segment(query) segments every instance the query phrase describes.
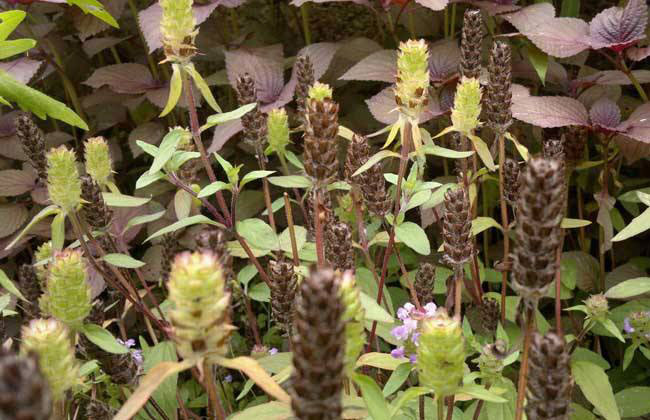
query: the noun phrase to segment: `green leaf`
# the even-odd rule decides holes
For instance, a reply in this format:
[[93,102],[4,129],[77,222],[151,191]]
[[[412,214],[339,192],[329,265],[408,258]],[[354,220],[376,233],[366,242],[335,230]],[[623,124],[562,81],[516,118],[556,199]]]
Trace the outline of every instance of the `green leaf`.
[[216,114],[212,115],[207,118],[206,124],[201,127],[200,130],[203,131],[212,127],[231,121],[239,119],[249,112],[257,107],[257,103],[251,103],[242,106],[234,110],[228,112]]
[[24,301],[27,301],[20,291],[15,285],[8,277],[4,271],[0,268],[0,285],[6,290],[13,295]]
[[353,173],[352,178],[366,171],[382,160],[389,157],[400,157],[400,154],[389,150],[381,150],[372,156],[359,168]]
[[[400,130],[403,126],[403,121],[400,119],[395,123],[391,125],[386,127],[387,130],[390,126],[390,131],[386,141],[382,147],[382,149],[384,149],[391,145],[395,139]],[[380,132],[384,132],[384,130],[380,130]]]
[[516,138],[515,136],[508,132],[505,133],[505,138],[508,139],[513,142],[517,150],[524,161],[528,161],[529,157],[529,153],[527,148],[520,143]]
[[[474,151],[457,151],[450,149],[444,148],[437,145],[425,145],[420,149],[420,153],[437,156],[445,158],[456,159],[466,158],[472,156],[474,153]],[[415,155],[414,151],[411,155]]]
[[403,362],[404,364],[405,359],[397,359],[386,353],[370,352],[371,353],[366,353],[360,356],[356,363],[356,367],[369,366],[377,368],[386,370],[393,371],[399,367]]
[[364,309],[365,313],[365,319],[368,320],[381,322],[388,323],[394,323],[393,317],[381,306],[377,303],[376,299],[372,298],[365,293],[360,291],[360,300],[361,304]]
[[65,240],[65,213],[60,211],[54,218],[51,225],[51,235],[52,245],[53,249],[58,251],[62,250]]
[[186,65],[185,64],[184,69],[189,73],[200,92],[203,97],[213,110],[217,112],[222,112],[211,91],[209,86],[201,75],[195,68],[194,63],[190,63]]
[[51,205],[44,208],[39,211],[22,231],[6,246],[5,250],[11,249],[14,245],[20,241],[29,231],[33,227],[42,220],[54,214],[60,213],[60,209],[55,205]]
[[549,59],[548,55],[540,50],[533,44],[528,44],[525,49],[527,53],[528,58],[540,79],[543,85],[545,85],[546,77],[547,72],[549,63]]
[[488,147],[486,143],[479,137],[475,135],[469,135],[468,137],[472,142],[475,149],[482,161],[485,165],[490,171],[496,171],[496,166],[491,155]]
[[625,228],[612,238],[612,242],[622,241],[637,235],[649,229],[650,229],[650,208],[647,208],[644,212],[632,220]]
[[117,267],[134,269],[139,268],[145,265],[146,263],[135,259],[128,255],[116,253],[106,254],[102,259],[106,262]]
[[95,0],[67,0],[68,4],[78,6],[83,12],[87,14],[89,13],[115,28],[119,28],[119,25],[115,19],[108,13],[104,7],[99,1]]
[[[152,347],[146,345],[140,336],[142,350],[143,368],[145,374],[161,362],[177,362],[178,358],[174,343],[170,341],[162,341]],[[169,419],[174,419],[176,415],[178,404],[176,397],[178,382],[178,373],[169,376],[162,382],[151,396],[164,411]],[[143,410],[141,410],[138,419],[142,419]],[[157,419],[162,419],[162,417],[157,417]],[[148,416],[145,417],[150,420]]]
[[4,41],[18,26],[26,17],[26,12],[19,10],[13,10],[0,13],[0,41]]
[[390,409],[391,418],[393,418],[405,404],[414,399],[419,397],[431,393],[430,389],[423,387],[410,387],[398,396],[392,403]]
[[277,171],[265,170],[256,170],[250,172],[245,175],[244,176],[240,182],[240,188],[243,188],[244,185],[255,180],[264,178],[271,174],[275,173]]
[[102,195],[105,202],[108,206],[113,207],[139,207],[149,202],[152,198],[142,197],[137,197],[107,192],[103,192]]
[[628,368],[632,361],[634,357],[635,351],[639,348],[639,344],[637,343],[633,343],[625,349],[623,363],[623,371],[624,371]]
[[32,48],[36,45],[36,41],[31,39],[16,39],[18,40],[2,41],[0,43],[0,59],[4,59],[16,55],[20,54]]
[[288,419],[292,417],[291,407],[287,404],[275,401],[264,403],[250,407],[232,414],[232,417],[229,417],[229,420],[265,420]]
[[577,18],[579,15],[580,10],[580,6],[581,0],[562,0],[562,5],[560,13],[560,17],[564,17]]
[[431,253],[430,244],[425,232],[420,226],[412,222],[405,222],[395,227],[395,233],[397,238],[411,249],[422,255],[428,255]]
[[256,284],[249,289],[248,294],[250,298],[256,301],[263,302],[270,302],[270,288],[265,282],[261,282]]
[[140,189],[145,187],[161,179],[167,178],[165,174],[161,172],[156,172],[158,173],[150,174],[147,170],[137,179],[135,187],[136,189]]
[[418,207],[427,202],[430,198],[433,193],[429,190],[422,190],[424,191],[419,191],[409,198],[408,204],[405,211]]
[[233,189],[231,185],[222,181],[216,181],[204,187],[198,194],[196,197],[201,198],[213,195],[217,192],[225,189],[229,190]]
[[497,221],[490,217],[478,217],[472,220],[471,229],[471,235],[475,236],[484,231],[490,228],[495,227],[502,231],[502,227]]
[[[279,239],[279,245],[281,250],[288,253],[293,253],[291,243],[290,231],[288,227],[280,234]],[[300,251],[306,243],[307,235],[307,231],[304,227],[300,226],[294,226],[294,231],[295,233],[297,250]]]
[[117,342],[114,336],[107,330],[96,324],[84,324],[82,327],[82,331],[86,337],[86,338],[106,352],[114,354],[126,354],[129,350],[124,346]]
[[474,384],[464,384],[456,393],[461,393],[469,395],[477,399],[497,403],[504,403],[508,401],[505,398],[501,397],[482,386]]
[[199,224],[208,224],[214,226],[223,227],[223,225],[213,221],[207,217],[199,214],[178,221],[166,227],[159,230],[153,234],[148,237],[144,242],[147,242],[155,238],[175,231],[192,225]]
[[0,69],[0,96],[18,104],[21,109],[32,112],[40,118],[44,119],[48,116],[84,130],[88,130],[87,124],[73,111],[64,104],[48,96],[17,81],[4,71]]
[[355,373],[352,377],[353,381],[360,387],[363,399],[370,414],[370,417],[374,420],[389,420],[391,419],[389,407],[383,395],[381,390],[377,385],[373,379],[365,375]]
[[382,393],[385,397],[389,396],[399,389],[404,383],[407,379],[413,367],[410,362],[404,362],[395,369],[384,386]]
[[130,228],[135,226],[152,222],[158,220],[163,217],[167,210],[162,210],[152,214],[137,216],[129,220],[123,231],[124,232]]
[[611,319],[605,319],[601,321],[598,321],[608,332],[625,344],[625,340],[621,333],[620,329],[617,327]]
[[650,413],[650,387],[635,386],[625,389],[617,393],[615,397],[618,407],[622,417],[638,417]]
[[160,113],[159,117],[163,117],[173,110],[180,98],[182,92],[183,84],[181,71],[182,71],[178,64],[175,63],[171,65],[173,70],[171,78],[170,83],[169,95],[167,103],[164,108]]
[[251,218],[236,223],[236,230],[248,243],[256,248],[274,250],[279,249],[279,241],[277,236],[271,227],[261,219]]
[[162,362],[153,367],[140,381],[138,387],[135,391],[123,405],[113,420],[130,420],[141,408],[146,403],[153,392],[169,377],[184,370],[191,368],[197,362],[194,360],[185,360],[181,362]]
[[586,397],[598,410],[603,417],[607,420],[620,420],[620,417],[609,379],[604,370],[600,367],[592,363],[584,361],[577,361],[571,363],[571,370],[575,380]]
[[277,176],[268,178],[269,182],[274,185],[285,188],[308,188],[312,186],[312,182],[309,178],[305,176],[293,175],[287,176]]
[[624,281],[610,288],[605,294],[606,297],[612,299],[624,299],[641,295],[650,292],[650,277],[641,277]]
[[564,218],[561,223],[561,228],[566,229],[578,228],[587,226],[591,224],[592,222],[588,220],[565,218]]
[[148,172],[153,174],[161,170],[168,161],[169,161],[186,133],[185,129],[179,128],[175,128],[167,133],[162,140],[158,149],[158,153],[155,155],[154,160]]

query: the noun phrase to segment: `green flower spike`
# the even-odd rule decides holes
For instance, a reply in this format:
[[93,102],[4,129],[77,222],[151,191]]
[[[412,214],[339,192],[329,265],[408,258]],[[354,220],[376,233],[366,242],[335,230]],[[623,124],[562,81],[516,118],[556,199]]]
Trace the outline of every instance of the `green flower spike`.
[[328,84],[324,84],[319,82],[317,82],[310,87],[308,94],[309,99],[318,101],[322,101],[326,99],[331,99],[333,94],[333,90]]
[[426,42],[422,40],[409,40],[400,44],[397,65],[397,78],[395,92],[395,101],[399,105],[401,114],[405,116],[409,119],[417,121],[423,109],[428,105],[429,99],[429,76],[428,63],[429,57],[428,48]]
[[267,119],[267,134],[268,146],[266,150],[266,154],[275,153],[283,158],[286,152],[286,146],[290,143],[288,117],[286,111],[282,108],[278,109],[274,109],[269,112]]
[[42,311],[54,317],[73,330],[79,329],[92,308],[90,287],[87,281],[86,266],[80,251],[74,250],[66,250],[55,255],[54,261],[50,264],[45,291],[39,302]]
[[452,110],[451,117],[453,125],[457,131],[465,135],[469,135],[480,125],[479,120],[479,116],[481,112],[481,89],[478,79],[470,79],[463,77],[457,88],[455,96],[454,106]]
[[354,274],[350,271],[346,271],[340,277],[339,290],[340,296],[344,306],[344,312],[342,318],[345,325],[345,333],[346,339],[344,360],[345,370],[349,377],[354,371],[357,360],[363,349],[365,338],[364,326],[365,312],[361,304],[359,288],[357,286]]
[[160,24],[160,29],[166,60],[181,63],[188,62],[195,54],[196,49],[194,45],[194,40],[198,32],[192,9],[193,0],[160,0],[160,5],[162,9],[162,18]]
[[22,329],[21,354],[26,355],[33,352],[37,355],[40,367],[50,386],[54,401],[60,400],[64,397],[64,393],[75,385],[79,383],[78,373],[79,369],[79,364],[74,355],[74,349],[69,332],[62,323],[54,319],[37,319],[32,321]]
[[608,301],[604,294],[597,294],[595,295],[591,295],[588,299],[584,301],[586,308],[588,317],[596,321],[605,321],[609,312]]
[[112,172],[112,161],[110,156],[108,144],[102,136],[88,139],[85,144],[85,166],[87,174],[91,176],[93,180],[97,182],[101,186],[105,186]]
[[[53,246],[51,241],[48,241],[39,246],[36,251],[34,255],[34,262],[35,264],[45,260],[49,260],[53,255]],[[48,270],[49,263],[44,263],[35,266],[35,269],[37,277],[42,289],[45,289],[47,280]]]
[[48,192],[51,201],[67,213],[74,211],[80,203],[81,199],[81,187],[75,154],[64,146],[60,146],[59,148],[53,149],[47,154],[48,169],[47,170]]
[[175,340],[178,353],[185,359],[197,358],[212,354],[222,356],[226,354],[228,342],[231,332],[234,328],[229,323],[228,307],[230,302],[230,294],[225,291],[225,280],[223,271],[217,256],[209,252],[199,253],[192,253],[186,252],[177,255],[170,272],[168,281],[169,299],[172,303],[170,315]]
[[465,346],[461,328],[458,321],[449,317],[445,311],[439,309],[434,317],[422,321],[421,333],[417,350],[417,364],[421,384],[432,389],[438,397],[453,395],[460,386],[464,372]]

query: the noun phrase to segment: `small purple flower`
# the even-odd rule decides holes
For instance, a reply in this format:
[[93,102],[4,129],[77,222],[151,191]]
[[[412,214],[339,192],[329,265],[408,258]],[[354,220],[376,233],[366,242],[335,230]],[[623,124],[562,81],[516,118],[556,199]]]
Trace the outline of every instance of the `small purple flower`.
[[224,377],[224,382],[228,383],[232,383],[233,379],[232,375],[230,374],[229,374]]
[[135,340],[133,339],[129,339],[125,341],[123,341],[120,339],[116,339],[117,342],[122,345],[126,347],[126,348],[130,348],[135,346]]
[[397,359],[406,357],[405,356],[405,351],[404,347],[397,347],[391,351],[391,356]]
[[428,318],[435,316],[437,309],[437,307],[435,303],[433,302],[428,302],[424,307],[425,313]]
[[136,343],[134,339],[130,339],[123,341],[120,339],[116,339],[117,342],[122,345],[128,349],[131,355],[137,366],[141,368],[143,364],[143,357],[142,350],[136,349],[132,349]]
[[624,326],[623,328],[626,333],[630,334],[634,332],[635,330],[632,326],[630,322],[629,318],[626,317],[624,320]]
[[398,340],[403,341],[407,339],[408,339],[410,332],[409,328],[405,325],[404,325],[393,328],[391,331],[391,335],[397,339]]
[[272,348],[267,352],[271,355],[274,355],[278,353],[278,349],[274,347]]
[[415,332],[411,338],[411,340],[417,347],[419,344],[419,336],[422,334],[418,332],[416,332],[416,334]]
[[132,357],[138,366],[141,367],[143,364],[143,357],[142,350],[131,350],[131,353]]
[[410,317],[410,313],[415,309],[415,307],[412,303],[408,302],[404,305],[404,306],[398,309],[397,314],[398,318],[403,321],[409,318]]
[[417,355],[414,353],[409,356],[409,358],[410,362],[414,364],[415,363],[417,362]]
[[404,327],[406,327],[408,329],[409,333],[412,332],[416,331],[418,326],[418,321],[414,319],[409,319],[411,318],[404,320]]

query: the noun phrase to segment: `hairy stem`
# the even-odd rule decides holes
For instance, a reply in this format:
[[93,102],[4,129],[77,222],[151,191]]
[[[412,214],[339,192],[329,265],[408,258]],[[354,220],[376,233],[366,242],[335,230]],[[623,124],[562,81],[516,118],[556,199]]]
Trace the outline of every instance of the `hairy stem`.
[[205,376],[204,385],[209,397],[209,405],[210,410],[214,415],[210,417],[220,420],[225,420],[226,416],[218,395],[216,387],[215,378],[211,364],[210,365],[208,361],[204,361],[203,371]]
[[526,310],[526,325],[522,355],[522,360],[519,372],[518,385],[518,391],[516,403],[515,420],[521,420],[523,415],[524,401],[526,391],[528,367],[528,359],[534,326],[534,312],[532,308]]

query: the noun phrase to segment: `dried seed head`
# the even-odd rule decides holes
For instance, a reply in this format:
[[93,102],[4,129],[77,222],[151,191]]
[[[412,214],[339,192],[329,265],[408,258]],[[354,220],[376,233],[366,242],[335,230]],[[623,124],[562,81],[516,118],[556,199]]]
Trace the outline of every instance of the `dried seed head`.
[[462,134],[468,135],[480,125],[479,118],[481,111],[481,88],[478,79],[470,79],[463,77],[457,87],[453,108],[451,112],[451,118],[454,128]]
[[80,251],[76,250],[66,250],[55,255],[54,260],[50,265],[47,280],[47,286],[39,302],[41,311],[54,317],[72,329],[80,328],[84,320],[88,315],[92,307],[91,300],[91,291],[87,280],[86,265]]
[[85,410],[85,414],[87,419],[100,420],[112,420],[114,413],[109,405],[99,400],[93,399],[86,405]]
[[37,358],[33,354],[23,357],[4,351],[0,356],[0,419],[31,420],[46,420],[50,418],[52,407],[52,398],[49,386],[41,371]]
[[40,316],[40,309],[38,303],[38,301],[42,293],[42,289],[37,277],[34,267],[28,264],[22,264],[18,270],[19,288],[21,292],[27,301],[21,303],[26,318],[31,320]]
[[444,310],[438,310],[434,317],[425,319],[421,322],[419,342],[417,349],[417,364],[420,380],[423,385],[432,388],[438,396],[454,395],[462,380],[464,372],[465,348],[461,328],[458,321],[449,317]]
[[[242,116],[241,121],[244,131],[244,140],[255,147],[258,158],[264,158],[263,153],[263,145],[267,135],[266,118],[260,110],[259,105],[255,109]],[[246,73],[237,79],[237,93],[239,105],[243,105],[258,102],[255,83],[250,74]]]
[[112,163],[107,142],[103,137],[95,137],[88,139],[85,143],[85,167],[86,171],[99,186],[105,186],[112,173]]
[[385,181],[382,170],[381,165],[378,163],[359,175],[352,176],[362,165],[366,163],[370,156],[370,149],[366,138],[355,134],[350,143],[347,153],[345,169],[348,181],[361,189],[363,199],[369,211],[378,216],[382,217],[390,211],[391,202],[386,191]]
[[195,50],[194,41],[198,31],[192,8],[193,0],[158,0],[162,10],[162,17],[160,23],[160,29],[166,60],[181,63],[187,63],[195,54]]
[[535,307],[539,298],[545,295],[554,277],[556,269],[555,254],[560,241],[560,225],[563,215],[564,185],[564,174],[558,161],[541,158],[532,158],[521,178],[520,194],[517,209],[517,223],[516,234],[518,241],[513,257],[513,270],[512,285],[529,307]]
[[28,158],[30,163],[37,173],[39,178],[43,181],[47,181],[47,163],[45,155],[45,140],[42,132],[27,114],[22,114],[15,119],[16,134],[21,143],[24,153]]
[[297,82],[295,94],[298,114],[302,116],[306,111],[306,101],[309,95],[309,88],[315,83],[314,68],[308,55],[303,55],[298,57],[295,64],[296,70]]
[[397,64],[397,69],[395,93],[396,103],[401,104],[400,109],[401,113],[413,119],[417,119],[428,103],[429,91],[429,73],[428,64],[429,56],[427,44],[423,39],[418,40],[410,40],[400,43]]
[[486,113],[489,124],[496,133],[502,134],[506,132],[512,123],[512,114],[511,110],[512,100],[512,92],[511,94],[512,80],[511,49],[507,43],[500,41],[496,41],[493,46],[491,53],[489,65],[489,81],[486,92]]
[[88,204],[84,205],[83,212],[85,219],[92,228],[97,229],[104,229],[111,223],[113,212],[108,207],[103,197],[100,185],[92,178],[88,176],[81,176],[82,190],[82,197]]
[[60,146],[59,148],[53,149],[47,154],[48,170],[47,169],[48,191],[50,200],[56,205],[66,212],[74,211],[80,203],[81,195],[81,185],[74,152],[68,149],[64,146]]
[[179,247],[178,238],[172,233],[163,235],[161,242],[162,246],[161,259],[161,279],[165,282],[168,280],[171,267]]
[[283,108],[271,110],[268,115],[266,125],[267,123],[267,138],[268,146],[266,150],[266,154],[275,153],[283,157],[286,153],[286,148],[290,143],[290,133],[287,113]]
[[361,304],[360,291],[356,284],[356,280],[354,275],[351,271],[347,271],[336,278],[339,282],[339,293],[344,309],[342,319],[345,324],[345,351],[344,362],[346,373],[349,377],[354,372],[357,360],[362,352],[365,341],[365,328],[364,324],[365,312]]
[[199,252],[210,252],[217,256],[220,265],[225,277],[227,287],[232,285],[236,280],[233,268],[233,260],[232,256],[228,250],[227,239],[226,235],[222,229],[210,227],[206,227],[200,231],[196,239]]
[[469,200],[468,196],[464,188],[460,187],[455,189],[449,189],[445,194],[443,220],[443,238],[444,258],[445,262],[456,267],[460,266],[469,260],[473,252],[473,248],[471,238],[471,220]]
[[468,78],[473,78],[478,79],[481,71],[481,57],[482,43],[485,33],[483,26],[483,18],[480,10],[469,9],[465,11],[463,25],[460,52],[461,50],[460,70],[461,76]]
[[426,303],[433,302],[434,288],[435,283],[436,269],[434,265],[429,263],[422,263],[419,268],[416,274],[414,286],[418,299],[421,305],[425,305]]
[[564,137],[564,149],[567,161],[574,165],[584,159],[584,152],[589,134],[588,128],[586,127],[572,126],[568,128],[568,132]]
[[70,333],[62,323],[52,318],[50,319],[34,319],[27,325],[23,327],[21,335],[22,339],[21,354],[26,355],[33,353],[37,356],[41,370],[49,384],[54,402],[63,399],[64,393],[79,382],[78,374],[79,364],[75,357],[74,348],[70,339]]
[[507,158],[505,162],[504,169],[504,195],[507,201],[511,206],[515,206],[519,195],[520,183],[520,171],[518,163],[515,160]]
[[345,347],[344,324],[343,320],[344,308],[339,295],[339,287],[335,272],[330,269],[315,271],[301,282],[299,296],[296,303],[296,311],[293,327],[292,344],[294,369],[292,375],[292,407],[294,415],[300,420],[340,420],[342,412],[342,390]]
[[331,87],[327,84],[319,82],[315,82],[309,89],[308,94],[308,99],[318,101],[323,101],[327,99],[332,99],[333,91]]
[[222,356],[226,353],[229,338],[233,327],[229,325],[228,310],[230,299],[230,294],[225,292],[225,279],[220,265],[216,256],[211,253],[194,253],[184,252],[176,256],[172,267],[167,285],[169,292],[169,298],[173,306],[169,315],[173,328],[174,339],[179,354],[186,359],[213,354]]
[[603,321],[606,319],[609,312],[609,308],[607,299],[604,294],[597,294],[595,295],[591,295],[584,303],[587,309],[587,314],[589,318],[598,321]]
[[[325,88],[317,88],[318,82],[310,91],[310,98],[307,102],[304,142],[304,150],[305,156],[304,163],[307,174],[321,183],[328,183],[337,173],[337,154],[336,139],[338,131],[338,115],[339,107],[337,103],[326,97],[322,100],[315,99],[323,96],[322,92]],[[311,98],[313,92],[316,96]]]
[[352,234],[350,226],[343,222],[335,222],[324,226],[325,232],[325,257],[332,267],[342,271],[354,269],[354,250],[352,247]]
[[567,420],[570,415],[571,394],[573,383],[570,370],[570,356],[567,351],[563,338],[554,332],[550,332],[545,335],[534,333],[531,341],[527,390],[527,403],[525,409],[527,417],[532,420]]
[[481,322],[481,327],[486,334],[492,335],[496,332],[500,317],[500,305],[496,299],[484,296],[481,304],[479,307],[479,314]]
[[[325,228],[335,221],[335,217],[330,195],[327,193],[321,193],[321,218],[322,226]],[[315,232],[314,219],[313,213],[316,195],[318,192],[316,188],[314,188],[307,193],[304,198],[305,202],[305,207],[308,217],[307,221],[308,225],[309,233],[313,236]]]
[[292,317],[293,317],[293,307],[297,289],[297,277],[294,272],[294,267],[290,262],[283,260],[278,261],[272,260],[269,263],[269,273],[272,281],[271,288],[271,304],[272,314],[274,318],[284,332],[290,333]]
[[501,340],[496,340],[494,343],[486,344],[481,350],[480,356],[473,361],[477,363],[482,376],[488,383],[494,383],[501,378],[501,373],[504,367],[503,358],[507,351],[506,344]]

